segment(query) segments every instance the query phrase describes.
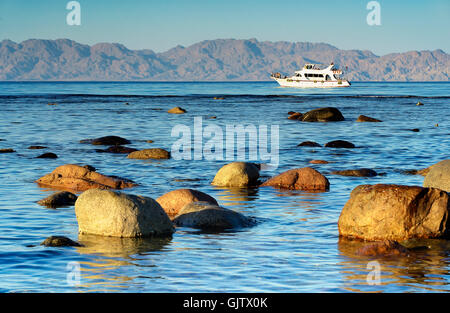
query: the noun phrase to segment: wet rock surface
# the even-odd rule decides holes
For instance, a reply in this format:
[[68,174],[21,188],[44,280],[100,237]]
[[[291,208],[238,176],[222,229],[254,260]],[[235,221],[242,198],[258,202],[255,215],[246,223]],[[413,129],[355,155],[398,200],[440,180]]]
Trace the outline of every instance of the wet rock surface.
[[326,122],[341,121],[345,120],[343,115],[342,114],[337,108],[331,107],[326,107],[324,108],[320,108],[309,111],[303,115],[302,121],[305,122]]
[[205,230],[221,230],[241,228],[255,225],[255,221],[246,217],[240,213],[206,202],[194,202],[184,206],[174,220],[175,225],[182,227],[188,227],[197,228]]
[[92,167],[86,166],[85,167],[73,164],[67,164],[58,167],[52,172],[35,181],[39,186],[74,191],[83,191],[94,188],[105,189],[122,189],[137,186],[137,184],[130,180],[114,176],[106,176],[96,172]]
[[171,219],[175,217],[184,206],[190,203],[197,202],[204,202],[209,203],[214,205],[218,205],[217,200],[207,194],[197,190],[189,189],[178,189],[169,192],[156,199],[156,200],[161,206]]
[[174,231],[172,223],[163,209],[154,199],[146,197],[105,190],[95,189],[91,189],[81,194],[78,198],[75,204],[75,211],[79,229],[79,233],[118,237],[133,237],[166,236],[171,235]]
[[62,191],[63,192],[58,192],[53,194],[48,197],[38,201],[37,204],[45,206],[51,208],[55,208],[74,205],[77,199],[76,195],[70,192]]
[[269,186],[281,189],[300,190],[321,191],[325,191],[329,189],[330,185],[328,179],[318,171],[309,167],[301,168],[289,170],[278,175],[268,180],[261,185],[262,187]]
[[127,158],[132,159],[170,159],[170,152],[164,149],[158,148],[153,148],[151,149],[147,149],[135,151],[130,153],[127,157]]
[[450,225],[449,213],[450,207],[449,195],[444,191],[433,188],[424,188],[417,186],[410,186],[380,184],[376,185],[360,185],[353,190],[339,217],[338,226],[340,236],[356,238],[366,240],[395,240],[399,241],[414,238],[437,238],[448,237]]

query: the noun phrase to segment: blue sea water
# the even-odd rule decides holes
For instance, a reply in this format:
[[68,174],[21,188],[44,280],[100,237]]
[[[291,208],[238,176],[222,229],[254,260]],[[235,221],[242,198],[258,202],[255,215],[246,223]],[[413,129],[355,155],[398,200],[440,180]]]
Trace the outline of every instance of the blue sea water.
[[[443,240],[430,240],[423,243],[431,247],[412,256],[380,259],[356,257],[354,251],[356,243],[339,240],[337,225],[339,215],[353,188],[362,184],[391,183],[422,186],[423,176],[405,174],[404,170],[424,168],[450,156],[450,83],[353,83],[349,89],[298,89],[280,88],[274,83],[133,83],[12,82],[0,84],[0,148],[13,148],[17,152],[0,154],[0,292],[354,292],[441,292],[450,290],[450,242]],[[102,174],[122,176],[138,182],[139,186],[125,191],[154,198],[177,188],[192,188],[211,194],[223,206],[256,218],[259,222],[255,227],[221,233],[205,233],[191,228],[178,228],[171,239],[126,239],[79,235],[73,207],[51,209],[40,206],[35,202],[55,192],[38,186],[33,181],[66,163],[91,164]],[[204,125],[216,125],[224,129],[228,125],[279,125],[279,166],[262,172],[263,179],[293,168],[311,166],[328,177],[332,187],[326,192],[283,191],[270,188],[242,189],[217,188],[210,184],[217,170],[231,160],[175,160],[147,161],[127,159],[126,155],[95,152],[99,147],[80,143],[81,139],[113,135],[121,136],[133,141],[129,146],[139,149],[159,147],[169,150],[177,138],[171,136],[172,127],[182,124],[193,129],[194,117],[202,117]],[[286,119],[288,111],[306,112],[311,109],[329,106],[338,107],[347,120],[335,123],[303,123]],[[38,245],[49,235],[63,235],[84,243],[84,247],[49,248]],[[337,139],[352,141],[358,149],[341,149],[296,147],[301,141],[311,140],[322,144]],[[351,168],[371,168],[384,175],[368,178],[333,176],[330,171]],[[367,264],[375,259],[381,266],[380,284],[372,285],[366,282],[372,268]],[[79,285],[70,284],[71,262],[79,262],[81,273]],[[356,118],[361,114],[380,119],[383,123],[355,123]],[[167,110],[176,106],[186,109],[188,113],[180,115],[168,114]],[[59,159],[35,159],[43,152],[55,152]],[[46,150],[28,150],[29,145],[46,145]],[[312,159],[328,160],[329,164],[310,165]],[[419,100],[424,106],[415,106]]]

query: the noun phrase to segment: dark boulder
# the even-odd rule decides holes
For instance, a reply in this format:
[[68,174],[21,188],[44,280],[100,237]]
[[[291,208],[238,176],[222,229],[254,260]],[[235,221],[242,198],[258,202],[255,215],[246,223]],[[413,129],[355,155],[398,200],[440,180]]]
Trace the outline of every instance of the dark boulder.
[[355,148],[355,146],[353,143],[343,140],[334,140],[336,141],[332,141],[325,144],[325,147],[334,148]]
[[305,141],[301,143],[296,146],[309,147],[321,147],[321,145],[315,142],[311,141]]
[[52,208],[56,208],[65,206],[69,206],[74,205],[77,199],[77,196],[70,192],[64,191],[62,192],[58,192],[51,195],[50,196],[39,201],[37,203],[44,206]]
[[120,145],[128,144],[132,143],[128,140],[124,138],[116,136],[104,136],[106,137],[102,137],[93,139],[89,139],[81,140],[80,143],[88,143],[94,145],[105,145],[109,146]]
[[74,241],[69,238],[62,236],[50,236],[40,244],[49,247],[63,247],[72,246],[81,247],[82,245],[77,242]]
[[316,109],[309,111],[303,115],[302,121],[307,122],[324,122],[339,121],[343,121],[344,117],[340,111],[336,108],[330,107],[325,107],[327,108],[322,108]]

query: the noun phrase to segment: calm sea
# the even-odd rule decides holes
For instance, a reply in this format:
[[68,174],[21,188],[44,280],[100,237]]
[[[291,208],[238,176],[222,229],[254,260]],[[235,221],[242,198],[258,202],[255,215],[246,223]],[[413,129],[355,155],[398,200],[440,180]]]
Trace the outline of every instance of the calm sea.
[[[430,249],[418,252],[416,256],[377,260],[381,267],[380,285],[369,285],[366,279],[372,268],[367,264],[375,259],[354,257],[352,244],[338,239],[337,221],[352,189],[361,184],[391,183],[421,186],[424,177],[404,174],[404,170],[424,168],[450,156],[450,83],[354,83],[350,88],[321,90],[280,89],[275,83],[55,83],[0,83],[0,148],[14,148],[16,153],[0,155],[0,292],[94,292],[101,291],[136,292],[419,292],[450,290],[450,242],[439,240],[428,241]],[[38,187],[33,181],[59,166],[66,163],[90,164],[103,174],[123,176],[138,182],[141,186],[125,191],[154,198],[177,188],[194,188],[210,194],[223,206],[257,218],[260,223],[255,227],[234,232],[204,233],[188,228],[178,228],[171,239],[125,239],[78,236],[74,208],[47,209],[35,203],[53,192]],[[131,147],[139,149],[158,147],[169,150],[177,138],[171,136],[172,127],[180,123],[193,129],[194,117],[202,117],[204,126],[215,125],[225,129],[225,125],[279,125],[279,166],[261,173],[265,178],[293,168],[312,166],[328,177],[332,186],[328,192],[279,191],[271,188],[249,189],[214,188],[210,183],[219,168],[230,161],[186,160],[143,161],[127,159],[125,155],[97,153],[98,147],[79,143],[81,139],[112,135],[122,136],[132,141]],[[287,111],[305,112],[311,109],[329,106],[338,107],[347,120],[335,123],[304,123],[287,120]],[[296,147],[301,141],[311,140],[322,144],[335,139],[351,140],[359,149],[341,149]],[[63,235],[82,242],[86,247],[46,248],[38,244],[51,235]],[[331,170],[370,168],[385,174],[370,178],[343,177],[330,174]],[[81,270],[80,285],[74,285],[70,279],[71,262],[78,262]],[[380,119],[383,123],[355,123],[356,118],[361,114]],[[182,115],[167,114],[167,110],[178,105],[188,111]],[[43,152],[57,153],[58,159],[34,159]],[[311,159],[326,159],[330,164],[309,165]],[[46,150],[27,150],[30,145],[46,145]],[[415,106],[419,100],[424,106]]]

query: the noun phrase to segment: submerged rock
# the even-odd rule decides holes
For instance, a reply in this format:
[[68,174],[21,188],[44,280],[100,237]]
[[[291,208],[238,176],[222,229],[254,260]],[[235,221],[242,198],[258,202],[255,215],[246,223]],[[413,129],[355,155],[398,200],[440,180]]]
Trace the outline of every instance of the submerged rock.
[[127,158],[134,159],[170,159],[170,154],[171,153],[166,150],[159,148],[154,148],[150,149],[146,149],[132,152],[127,157]]
[[212,185],[226,187],[241,187],[256,186],[259,176],[259,166],[253,163],[247,162],[233,162],[226,165],[219,169],[212,182]]
[[321,145],[315,142],[311,141],[305,141],[301,143],[296,146],[309,147],[322,147]]
[[0,153],[12,153],[16,152],[16,151],[10,148],[6,148],[4,149],[0,149]]
[[93,139],[89,139],[81,140],[80,143],[88,143],[94,145],[105,145],[109,146],[120,145],[128,144],[132,143],[128,140],[124,138],[116,136],[104,136],[106,137],[102,137]]
[[314,169],[309,167],[300,168],[289,170],[278,175],[264,182],[261,186],[269,186],[282,189],[299,190],[321,191],[325,191],[329,189],[330,184],[327,178],[318,171]]
[[129,154],[135,151],[139,151],[136,149],[127,147],[119,145],[115,145],[117,146],[112,146],[104,150],[99,149],[95,151],[102,153],[101,152],[109,153],[124,154]]
[[107,190],[91,189],[81,194],[78,198],[75,204],[75,211],[80,234],[92,234],[117,237],[135,237],[164,236],[171,235],[174,231],[172,223],[163,209],[154,199],[146,197],[127,194]]
[[450,208],[449,195],[444,191],[433,188],[424,188],[417,186],[409,186],[377,184],[379,185],[360,185],[353,190],[339,217],[338,226],[340,236],[356,238],[367,240],[395,240],[399,241],[414,238],[437,238],[449,236],[450,221],[448,217]]
[[345,176],[364,177],[372,177],[377,176],[377,172],[371,169],[364,168],[362,169],[340,170],[331,172],[331,174],[333,174]]
[[77,242],[74,241],[69,238],[62,236],[50,236],[40,244],[49,247],[61,247],[72,246],[81,247],[82,245]]
[[251,219],[246,217],[240,213],[206,202],[196,202],[185,205],[180,211],[178,215],[175,217],[174,222],[177,226],[197,228],[205,230],[219,230],[234,229],[252,226],[256,223]]
[[381,122],[383,121],[374,118],[363,115],[361,115],[357,118],[356,122]]
[[182,114],[186,113],[186,110],[180,107],[175,107],[167,111],[168,113],[177,114]]
[[41,186],[47,187],[51,187],[59,189],[77,191],[83,191],[94,188],[107,189],[122,189],[137,186],[137,184],[130,180],[114,176],[106,176],[96,172],[92,168],[71,164],[67,164],[58,167],[52,172],[35,181],[37,183]]
[[380,257],[393,256],[406,256],[410,254],[410,250],[397,242],[397,241],[385,240],[383,241],[370,243],[357,250],[355,254],[362,256]]
[[27,149],[35,150],[40,149],[45,149],[48,147],[36,145],[31,145],[33,146],[29,146]]
[[161,206],[170,218],[174,218],[184,206],[190,203],[202,201],[202,202],[206,202],[214,205],[218,205],[217,200],[205,193],[196,190],[190,189],[178,189],[169,192],[156,199],[156,200]]
[[302,120],[303,116],[303,114],[299,112],[293,112],[293,113],[289,115],[288,119],[293,120]]
[[58,208],[58,207],[74,205],[77,199],[76,195],[70,192],[62,191],[63,192],[58,192],[51,195],[50,196],[39,201],[37,203],[44,206],[52,208]]
[[50,152],[46,153],[45,153],[36,157],[36,158],[40,158],[55,159],[59,157],[55,154]]
[[440,189],[450,193],[450,158],[437,163],[429,167],[429,170],[425,177],[423,184],[424,187],[431,187]]
[[327,108],[322,108],[316,109],[309,111],[303,115],[302,121],[307,122],[325,122],[337,121],[341,121],[345,120],[342,114],[337,108],[331,107],[325,107]]
[[312,160],[310,161],[309,162],[309,163],[314,164],[327,164],[330,162],[323,160]]
[[325,147],[334,148],[355,148],[355,145],[352,143],[348,141],[342,140],[334,140],[336,141],[332,141],[325,144]]

